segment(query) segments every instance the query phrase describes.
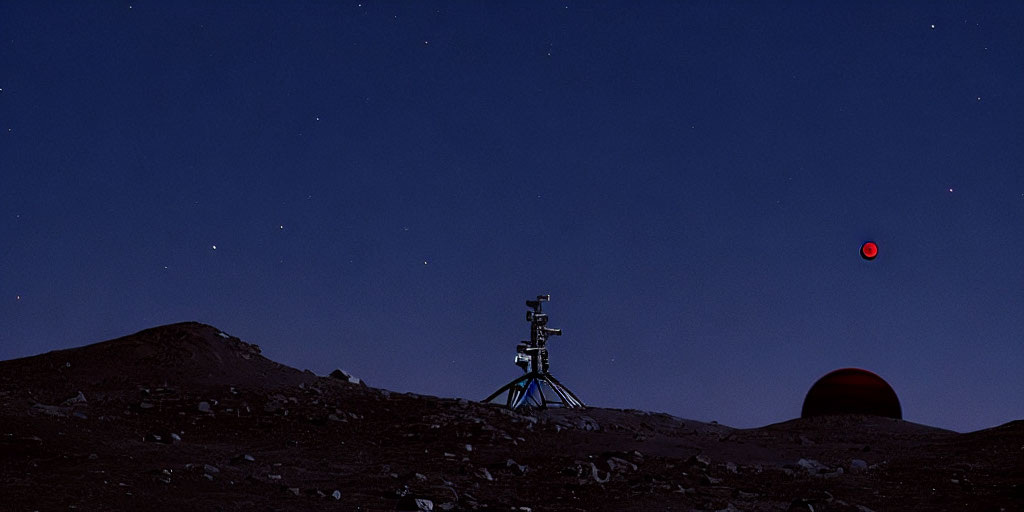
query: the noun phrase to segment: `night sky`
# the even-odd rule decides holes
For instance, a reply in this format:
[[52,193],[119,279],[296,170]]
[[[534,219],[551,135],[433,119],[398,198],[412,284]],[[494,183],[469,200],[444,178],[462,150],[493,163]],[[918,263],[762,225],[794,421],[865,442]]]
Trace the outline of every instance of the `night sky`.
[[[153,326],[188,320],[206,322],[260,346],[270,359],[323,374],[340,367],[380,388],[479,400],[523,372],[513,364],[516,343],[528,336],[524,300],[550,292],[550,325],[566,332],[550,343],[552,372],[589,405],[648,410],[751,428],[797,417],[808,388],[831,369],[854,366],[877,372],[895,388],[907,420],[967,432],[1024,417],[1024,3],[1020,2],[717,2],[352,2],[0,2],[0,360],[114,338]],[[878,242],[878,258],[866,262],[858,252],[866,240]]]

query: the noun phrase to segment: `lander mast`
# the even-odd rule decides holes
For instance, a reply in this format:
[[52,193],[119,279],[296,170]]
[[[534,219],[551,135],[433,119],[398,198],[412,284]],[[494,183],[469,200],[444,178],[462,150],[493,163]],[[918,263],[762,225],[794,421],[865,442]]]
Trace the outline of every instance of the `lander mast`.
[[531,333],[530,340],[521,342],[517,345],[515,364],[523,369],[526,374],[510,382],[486,398],[484,402],[491,402],[504,393],[507,393],[505,404],[509,409],[516,409],[522,406],[532,406],[542,408],[550,406],[559,406],[569,408],[584,407],[582,401],[552,375],[549,371],[548,351],[546,345],[549,336],[562,336],[561,329],[547,328],[548,315],[542,312],[542,304],[550,300],[550,295],[538,295],[536,300],[526,300],[526,306],[532,309],[526,312],[526,318],[531,324]]

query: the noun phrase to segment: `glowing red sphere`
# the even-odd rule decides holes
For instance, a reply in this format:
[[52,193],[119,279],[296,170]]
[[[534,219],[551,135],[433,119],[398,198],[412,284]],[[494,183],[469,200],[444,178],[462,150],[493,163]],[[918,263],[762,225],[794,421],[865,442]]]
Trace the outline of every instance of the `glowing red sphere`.
[[803,405],[801,417],[847,414],[859,414],[879,416],[901,419],[902,413],[899,399],[894,391],[885,380],[870,371],[854,368],[845,368],[828,373],[816,382],[808,392]]
[[877,245],[873,242],[867,242],[862,245],[861,250],[861,256],[866,260],[872,260],[878,255],[878,250]]

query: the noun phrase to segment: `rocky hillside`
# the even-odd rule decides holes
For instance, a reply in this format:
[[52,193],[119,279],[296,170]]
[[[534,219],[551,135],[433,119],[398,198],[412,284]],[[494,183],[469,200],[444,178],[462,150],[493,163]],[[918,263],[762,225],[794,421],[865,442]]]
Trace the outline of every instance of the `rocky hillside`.
[[187,323],[155,328],[107,342],[0,363],[0,484],[3,510],[420,510],[580,511],[601,510],[840,510],[1020,510],[1024,497],[1024,421],[964,435],[899,420],[866,416],[837,416],[798,420],[746,430],[644,412],[605,409],[510,411],[472,401],[395,393],[355,383],[339,372],[324,378],[262,358],[258,348],[205,324]]

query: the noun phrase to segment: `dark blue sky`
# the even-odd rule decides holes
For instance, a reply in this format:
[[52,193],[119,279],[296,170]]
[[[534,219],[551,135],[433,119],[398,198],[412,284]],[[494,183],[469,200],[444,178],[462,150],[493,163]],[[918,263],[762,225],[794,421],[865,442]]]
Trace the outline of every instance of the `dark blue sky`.
[[[262,346],[267,357],[324,374],[339,366],[385,389],[481,399],[520,373],[512,363],[516,342],[529,335],[523,300],[550,292],[551,325],[566,332],[551,344],[552,371],[590,405],[644,409],[749,428],[798,416],[804,395],[817,378],[838,367],[857,366],[877,372],[896,389],[908,420],[959,430],[973,430],[1024,417],[1024,18],[1021,2],[786,2],[297,3],[293,2],[5,2],[0,13],[0,360],[72,347],[175,321],[201,320]],[[863,240],[878,241],[881,255],[871,263],[857,256]]]

